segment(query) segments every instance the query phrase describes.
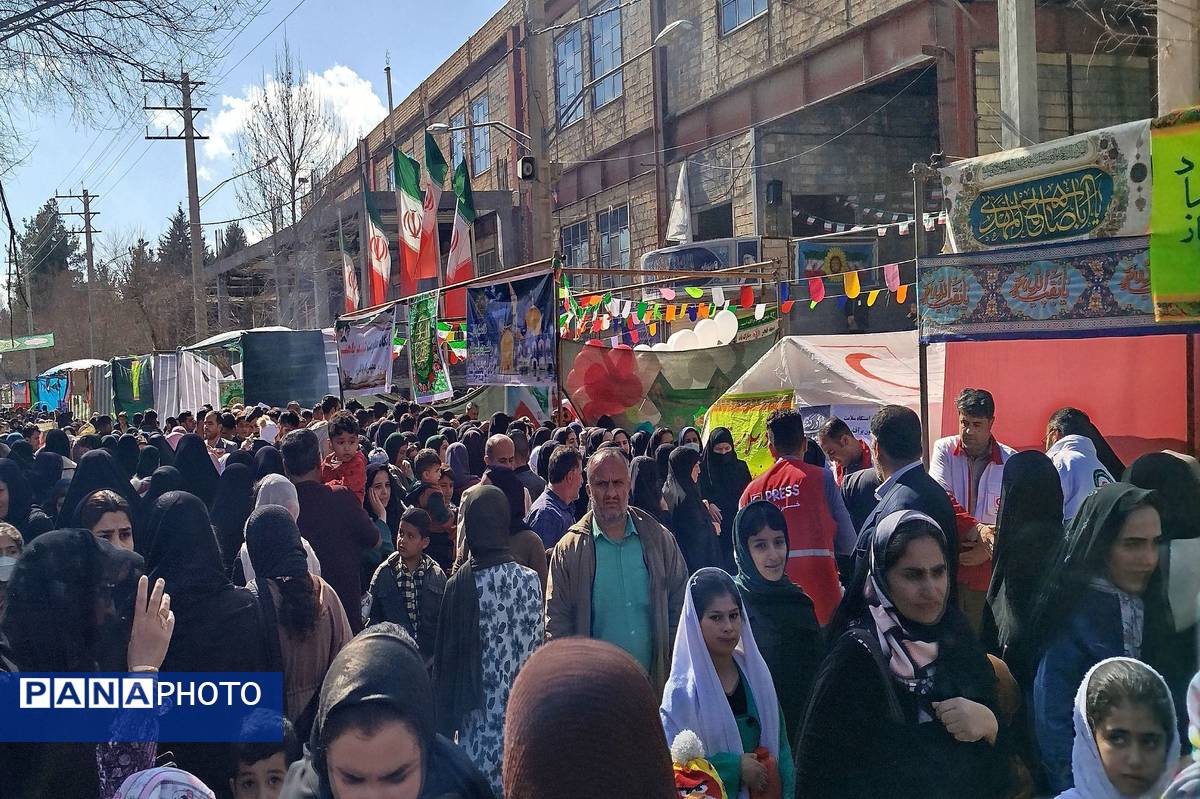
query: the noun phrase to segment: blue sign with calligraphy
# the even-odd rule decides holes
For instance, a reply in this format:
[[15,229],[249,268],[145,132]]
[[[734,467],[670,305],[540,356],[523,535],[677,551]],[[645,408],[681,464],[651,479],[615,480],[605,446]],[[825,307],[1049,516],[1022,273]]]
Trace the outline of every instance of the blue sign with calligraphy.
[[1150,263],[1147,237],[1124,238],[1016,247],[999,250],[944,255],[920,259],[918,271],[918,307],[922,341],[1089,337],[1184,332],[1179,326],[1156,325],[1150,289]]
[[981,191],[970,207],[970,224],[973,235],[981,243],[990,246],[1037,242],[1085,236],[1100,226],[1106,218],[1113,193],[1113,176],[1098,168],[1094,167]]

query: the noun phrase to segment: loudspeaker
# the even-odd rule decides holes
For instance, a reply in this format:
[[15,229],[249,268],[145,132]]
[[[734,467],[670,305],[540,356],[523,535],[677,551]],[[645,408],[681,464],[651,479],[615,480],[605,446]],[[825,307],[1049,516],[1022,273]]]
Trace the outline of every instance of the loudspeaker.
[[518,179],[524,181],[537,180],[537,169],[535,157],[530,156],[519,157],[517,167]]
[[769,180],[766,185],[766,203],[771,206],[779,206],[782,202],[783,196],[783,185],[781,180]]

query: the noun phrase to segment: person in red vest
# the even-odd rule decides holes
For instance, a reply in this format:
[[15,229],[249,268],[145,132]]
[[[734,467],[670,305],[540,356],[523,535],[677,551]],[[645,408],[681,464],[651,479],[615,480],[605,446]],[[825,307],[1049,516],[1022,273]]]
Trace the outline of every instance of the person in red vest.
[[781,510],[787,523],[790,547],[786,569],[787,576],[812,598],[818,620],[823,626],[829,622],[841,598],[842,590],[838,575],[836,556],[850,556],[854,550],[856,534],[832,472],[804,461],[807,440],[801,415],[796,409],[782,409],[772,413],[767,420],[767,441],[770,452],[777,460],[773,466],[750,483],[740,499],[740,508],[760,498],[769,501]]

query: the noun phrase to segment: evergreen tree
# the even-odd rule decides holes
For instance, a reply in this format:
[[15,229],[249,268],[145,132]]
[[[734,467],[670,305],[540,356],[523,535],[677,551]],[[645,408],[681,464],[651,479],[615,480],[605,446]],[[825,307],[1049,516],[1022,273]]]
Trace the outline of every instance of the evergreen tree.
[[51,304],[54,287],[58,282],[59,276],[81,263],[80,244],[78,237],[70,233],[65,224],[56,199],[50,198],[32,218],[23,220],[24,229],[19,238],[20,255],[24,269],[28,270],[31,287],[31,301],[35,312],[47,307]]
[[157,248],[157,259],[165,274],[186,275],[190,277],[191,269],[191,243],[188,217],[180,204],[174,214],[169,218],[167,230],[161,235]]
[[228,224],[224,230],[222,236],[222,241],[220,249],[215,256],[219,259],[222,259],[243,249],[247,246],[247,237],[245,231],[239,223],[235,221]]

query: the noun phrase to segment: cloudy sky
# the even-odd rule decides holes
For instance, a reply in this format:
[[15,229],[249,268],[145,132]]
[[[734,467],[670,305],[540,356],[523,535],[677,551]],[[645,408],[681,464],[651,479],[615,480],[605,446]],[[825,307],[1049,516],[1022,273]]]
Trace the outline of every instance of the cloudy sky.
[[[397,104],[503,5],[501,0],[461,0],[455,4],[400,0],[274,0],[228,44],[228,54],[213,74],[226,76],[217,83],[203,86],[193,104],[209,108],[197,118],[200,131],[211,137],[197,146],[200,195],[238,171],[234,163],[237,138],[248,112],[250,98],[271,68],[285,35],[303,63],[310,81],[337,113],[351,137],[363,134],[384,118],[386,101],[385,59],[390,53],[394,98]],[[170,122],[172,134],[181,130],[178,114],[149,114],[82,125],[72,120],[69,109],[32,113],[25,119],[26,147],[32,148],[28,159],[4,179],[14,217],[29,217],[53,193],[79,193],[82,187],[102,197],[95,202],[98,253],[117,237],[140,233],[154,243],[178,204],[188,205],[183,142],[144,140],[145,124],[155,133],[154,123]],[[205,235],[212,246],[214,226],[206,224],[243,216],[232,183],[224,185],[202,208]],[[167,88],[167,105],[177,103],[178,92]],[[164,97],[150,94],[150,105],[159,104]]]

